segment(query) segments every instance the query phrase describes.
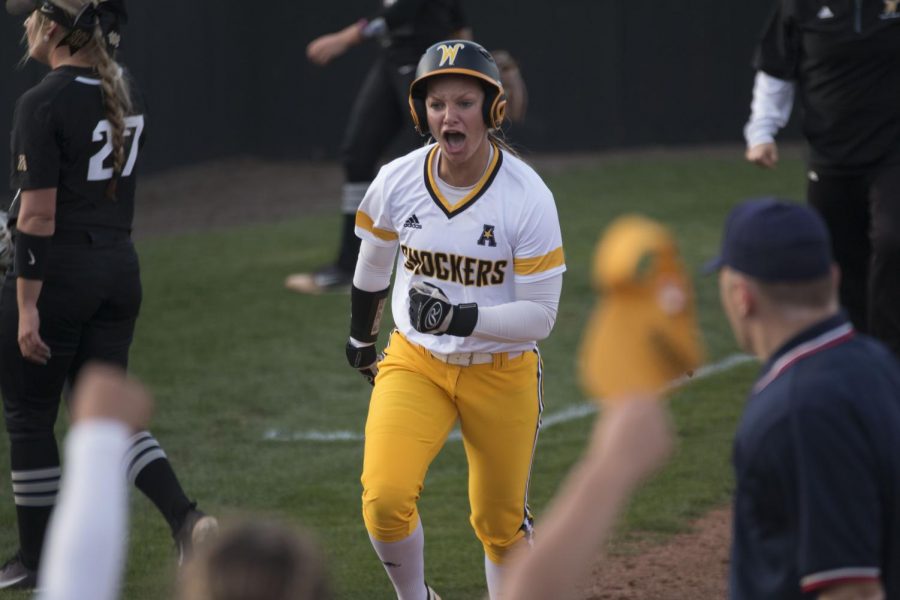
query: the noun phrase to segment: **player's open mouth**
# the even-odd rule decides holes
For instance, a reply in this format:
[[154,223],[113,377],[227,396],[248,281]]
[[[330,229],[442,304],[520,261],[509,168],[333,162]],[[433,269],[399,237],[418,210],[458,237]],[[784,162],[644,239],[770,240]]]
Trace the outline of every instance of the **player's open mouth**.
[[465,134],[455,131],[446,131],[443,136],[448,150],[451,151],[458,151],[462,149],[465,143]]

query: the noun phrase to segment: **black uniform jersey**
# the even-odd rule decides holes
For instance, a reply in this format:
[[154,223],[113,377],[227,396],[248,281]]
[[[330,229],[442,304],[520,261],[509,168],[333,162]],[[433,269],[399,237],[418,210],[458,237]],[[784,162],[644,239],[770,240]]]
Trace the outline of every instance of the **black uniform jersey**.
[[384,0],[384,7],[374,18],[381,17],[385,19],[388,30],[382,41],[389,59],[396,65],[416,64],[426,49],[437,41],[448,38],[456,31],[468,26],[460,0]]
[[815,167],[865,167],[885,161],[900,162],[900,25],[900,14],[896,2],[881,0],[777,0],[776,9],[769,22],[755,59],[755,67],[777,78],[797,81],[797,98],[803,112],[802,119],[804,132],[811,146],[811,164]]
[[[110,123],[107,119],[98,74],[90,68],[64,66],[51,71],[40,83],[25,93],[17,102],[11,136],[11,186],[13,190],[57,189],[56,214],[56,231],[110,229],[131,231],[134,210],[135,173],[139,151],[144,142],[146,121],[139,95],[132,84],[133,113],[126,118],[126,161],[116,185],[115,200],[107,196],[108,184],[113,175],[113,149]],[[14,202],[10,217],[14,220],[19,208]]]

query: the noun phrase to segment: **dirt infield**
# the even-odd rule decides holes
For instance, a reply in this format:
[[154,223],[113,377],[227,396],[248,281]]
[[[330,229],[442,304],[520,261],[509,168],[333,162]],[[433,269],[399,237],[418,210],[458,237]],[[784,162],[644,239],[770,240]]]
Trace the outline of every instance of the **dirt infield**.
[[694,523],[690,532],[678,535],[659,545],[645,539],[616,549],[596,564],[590,579],[593,583],[586,587],[582,597],[586,600],[704,600],[721,599],[727,597],[727,580],[731,516],[730,508],[721,508],[711,512]]
[[[246,158],[198,165],[143,178],[139,188],[135,221],[135,237],[142,238],[175,233],[186,233],[233,227],[253,223],[267,223],[314,213],[325,214],[338,212],[342,175],[339,166],[332,163],[274,162]],[[723,598],[726,594],[730,510],[719,509],[698,520],[689,533],[678,535],[663,544],[646,539],[615,547],[604,559],[599,559],[588,584],[583,589],[582,598],[602,600],[687,600]],[[685,151],[658,150],[597,155],[530,157],[529,162],[545,176],[574,166],[585,167],[632,156],[642,159],[679,154],[738,155],[742,150],[735,147],[694,149]]]

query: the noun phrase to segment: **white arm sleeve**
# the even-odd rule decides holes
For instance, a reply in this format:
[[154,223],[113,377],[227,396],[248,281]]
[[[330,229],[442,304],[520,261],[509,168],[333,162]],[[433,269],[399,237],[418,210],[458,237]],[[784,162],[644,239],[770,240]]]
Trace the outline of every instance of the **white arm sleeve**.
[[398,246],[378,246],[366,240],[362,240],[352,285],[363,291],[374,292],[383,290],[389,286]]
[[118,596],[126,549],[126,534],[128,514],[128,494],[123,462],[129,443],[129,430],[123,423],[110,420],[93,420],[75,424],[66,438],[66,466],[58,502],[51,520],[39,576],[37,600],[59,600],[89,598],[93,600],[115,600]]
[[789,120],[794,99],[795,86],[793,82],[776,78],[761,71],[757,71],[755,79],[750,118],[744,129],[744,135],[748,148],[764,143],[773,142],[776,134]]
[[537,281],[516,283],[515,288],[516,300],[510,303],[478,308],[478,320],[472,335],[501,342],[517,342],[538,341],[548,337],[555,323],[562,286],[562,273]]

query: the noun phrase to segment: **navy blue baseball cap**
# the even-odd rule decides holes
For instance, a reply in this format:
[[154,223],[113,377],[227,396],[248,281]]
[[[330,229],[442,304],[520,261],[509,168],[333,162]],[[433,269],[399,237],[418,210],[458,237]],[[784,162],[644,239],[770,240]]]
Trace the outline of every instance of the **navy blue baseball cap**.
[[705,265],[704,271],[709,274],[726,266],[759,280],[769,282],[786,282],[811,280],[826,276],[830,271],[833,260],[829,233],[821,216],[813,209],[808,206],[775,198],[767,197],[745,201],[733,208],[726,220],[720,255]]

